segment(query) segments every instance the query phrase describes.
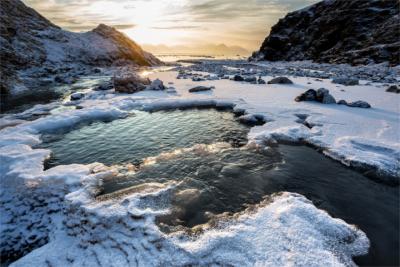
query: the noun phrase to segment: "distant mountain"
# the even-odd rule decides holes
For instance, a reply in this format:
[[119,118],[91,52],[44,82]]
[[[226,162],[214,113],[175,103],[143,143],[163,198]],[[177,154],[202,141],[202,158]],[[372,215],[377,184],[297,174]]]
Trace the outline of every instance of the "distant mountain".
[[246,56],[250,55],[250,52],[244,48],[239,46],[228,46],[224,44],[205,44],[190,46],[180,45],[172,46],[168,46],[161,44],[162,45],[157,45],[143,44],[143,48],[155,54],[196,54],[219,55],[223,55],[228,56],[237,55]]
[[[0,87],[1,93],[9,93],[14,94],[28,89],[30,81],[33,82],[38,74],[46,76],[45,70],[53,74],[65,69],[71,72],[84,66],[107,66],[119,64],[135,64],[141,66],[149,66],[162,63],[157,58],[144,50],[125,35],[114,28],[101,24],[92,31],[81,33],[76,33],[63,30],[46,19],[33,9],[28,7],[19,0],[1,0],[0,9]],[[31,68],[38,69],[29,75]]]
[[259,51],[253,54],[250,60],[269,60],[273,61],[282,60],[305,60],[309,59],[319,62],[363,64],[383,62],[387,61],[394,65],[398,65],[400,61],[400,2],[396,0],[326,0],[305,8],[288,14],[271,28],[270,34],[262,44]]

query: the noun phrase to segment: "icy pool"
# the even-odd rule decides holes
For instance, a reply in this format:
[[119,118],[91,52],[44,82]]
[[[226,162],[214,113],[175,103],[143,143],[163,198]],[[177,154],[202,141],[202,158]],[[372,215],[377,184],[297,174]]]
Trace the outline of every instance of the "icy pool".
[[248,126],[237,123],[233,114],[229,112],[223,112],[215,110],[201,110],[195,109],[183,111],[163,111],[151,113],[138,111],[128,118],[109,122],[97,122],[66,133],[51,134],[43,137],[44,142],[41,146],[52,150],[53,156],[48,163],[50,166],[63,164],[100,162],[109,165],[128,163],[139,164],[144,158],[157,155],[178,148],[190,147],[196,144],[211,144],[217,142],[227,142],[236,147],[247,143]]
[[[122,170],[119,176],[104,182],[103,191],[99,197],[116,197],[129,188],[146,183],[154,182],[179,181],[179,185],[171,200],[172,205],[171,214],[158,218],[158,223],[161,229],[167,232],[206,223],[217,215],[227,212],[232,213],[243,210],[247,205],[260,202],[265,196],[282,191],[297,192],[312,200],[316,206],[329,212],[333,217],[337,217],[357,226],[366,233],[371,242],[370,253],[355,260],[359,265],[396,265],[400,259],[397,253],[399,249],[399,194],[398,187],[392,187],[374,182],[357,172],[327,158],[309,147],[283,145],[265,148],[246,146],[248,127],[238,123],[231,113],[207,109],[148,113],[144,112],[136,112],[134,116],[111,122],[99,122],[78,128],[73,131],[46,136],[42,146],[53,150],[53,157],[48,164],[53,165],[76,163],[89,163],[97,161],[110,165],[120,165]],[[129,162],[141,167],[129,168]]]

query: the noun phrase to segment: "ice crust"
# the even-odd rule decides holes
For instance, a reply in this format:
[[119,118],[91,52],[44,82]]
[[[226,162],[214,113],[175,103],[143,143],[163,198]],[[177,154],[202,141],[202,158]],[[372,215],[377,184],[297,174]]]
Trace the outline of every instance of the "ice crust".
[[[364,254],[368,252],[369,240],[363,232],[339,219],[335,219],[316,207],[301,195],[289,193],[283,193],[265,201],[253,208],[231,217],[223,218],[215,225],[206,227],[196,235],[191,236],[181,232],[168,235],[160,231],[155,222],[155,216],[168,212],[169,198],[176,184],[145,184],[142,189],[113,199],[101,200],[96,198],[103,179],[112,177],[118,170],[99,164],[59,166],[46,170],[42,166],[52,151],[32,147],[40,143],[42,134],[69,129],[80,124],[100,120],[124,119],[137,109],[151,111],[164,109],[198,107],[232,108],[263,117],[267,124],[253,127],[249,134],[250,142],[304,141],[322,148],[324,153],[347,164],[365,164],[398,178],[400,147],[398,138],[399,120],[398,99],[391,94],[385,94],[384,89],[377,85],[339,86],[331,84],[329,79],[318,81],[307,78],[290,77],[294,85],[254,85],[222,80],[195,82],[201,85],[216,86],[212,92],[204,94],[190,94],[186,91],[194,83],[175,79],[177,72],[150,73],[151,78],[159,77],[164,83],[173,82],[178,94],[145,91],[131,95],[117,94],[111,92],[86,91],[85,99],[77,101],[81,109],[68,109],[58,112],[59,107],[75,105],[68,102],[39,105],[23,113],[7,115],[0,120],[0,184],[1,254],[16,258],[25,255],[10,266],[176,266],[191,265],[278,266],[330,266],[353,265],[352,256]],[[369,110],[293,101],[294,97],[306,88],[311,80],[315,86],[328,88],[335,97],[341,94],[349,100],[360,98],[369,102],[374,107]],[[33,121],[24,120],[31,114],[45,111],[50,113]]]

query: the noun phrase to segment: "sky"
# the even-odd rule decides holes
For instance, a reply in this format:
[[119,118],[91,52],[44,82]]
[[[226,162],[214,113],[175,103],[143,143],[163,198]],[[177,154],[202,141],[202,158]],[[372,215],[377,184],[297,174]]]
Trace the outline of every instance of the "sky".
[[218,44],[223,43],[230,46],[240,46],[252,51],[257,50],[269,32],[270,28],[282,17],[287,13],[307,6],[319,1],[317,0],[23,0],[24,3],[38,11],[52,22],[65,29],[78,32],[91,30],[101,23],[113,26],[126,34],[141,45],[146,44],[156,45],[161,44],[170,46],[179,45],[192,46],[202,44]]

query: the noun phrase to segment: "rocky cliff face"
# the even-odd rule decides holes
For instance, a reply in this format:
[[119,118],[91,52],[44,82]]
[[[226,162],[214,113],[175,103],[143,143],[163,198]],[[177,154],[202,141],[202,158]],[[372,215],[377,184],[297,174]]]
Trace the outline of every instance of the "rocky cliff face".
[[387,61],[394,65],[398,65],[400,61],[400,5],[398,0],[326,0],[306,8],[288,14],[275,25],[271,29],[270,35],[263,42],[259,51],[254,53],[250,60],[290,61],[297,60],[313,60],[318,62],[341,63],[359,64],[378,63]]
[[60,69],[69,70],[81,69],[85,66],[106,66],[126,64],[134,64],[140,66],[150,66],[162,63],[151,54],[144,51],[136,43],[114,28],[101,24],[93,30],[85,33],[77,33],[66,31],[53,24],[34,10],[26,6],[19,0],[1,0],[0,7],[0,89],[2,93],[16,93],[27,89],[29,82],[37,78],[46,76],[46,72],[50,74],[56,74]]

